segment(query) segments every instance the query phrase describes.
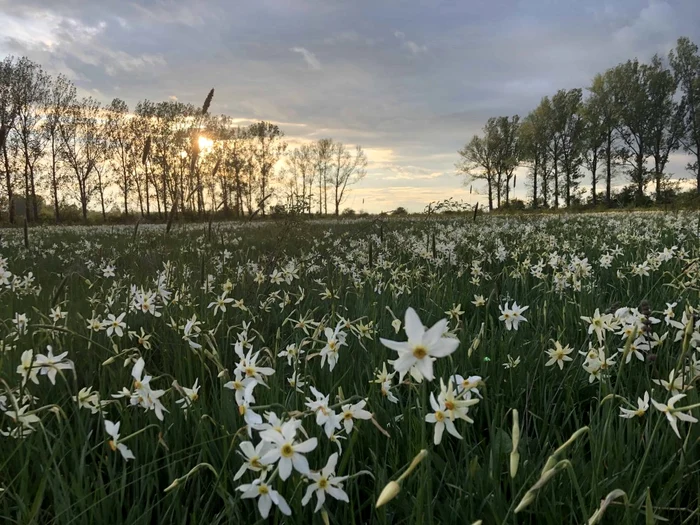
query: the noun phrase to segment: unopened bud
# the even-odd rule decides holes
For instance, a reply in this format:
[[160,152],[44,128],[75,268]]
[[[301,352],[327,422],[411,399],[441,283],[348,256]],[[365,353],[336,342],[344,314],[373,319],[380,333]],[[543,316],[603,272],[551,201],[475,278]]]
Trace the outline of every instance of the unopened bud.
[[395,481],[390,481],[384,488],[380,494],[375,507],[378,508],[384,505],[396,497],[399,493],[401,489],[399,483]]

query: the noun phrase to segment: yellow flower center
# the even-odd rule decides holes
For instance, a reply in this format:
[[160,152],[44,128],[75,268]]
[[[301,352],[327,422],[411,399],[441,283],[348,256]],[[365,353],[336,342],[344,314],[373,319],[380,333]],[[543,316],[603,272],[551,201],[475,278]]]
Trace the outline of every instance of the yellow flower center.
[[435,414],[436,421],[441,422],[445,419],[445,416],[443,412],[441,411],[436,411]]
[[258,489],[259,493],[259,494],[263,495],[268,494],[269,490],[267,486],[268,485],[261,484]]
[[260,458],[256,456],[250,459],[250,465],[255,468],[262,468],[262,464],[260,462]]
[[290,458],[294,455],[294,451],[292,447],[289,443],[286,443],[282,446],[281,451],[281,455],[286,458]]
[[455,405],[454,403],[450,401],[446,401],[445,405],[448,410],[453,410],[455,409]]
[[324,490],[326,489],[328,485],[328,481],[327,479],[322,477],[318,482],[318,484],[319,488]]
[[112,451],[116,451],[117,449],[117,447],[114,441],[110,439],[108,443]]
[[413,350],[413,356],[417,358],[417,359],[421,359],[425,358],[428,353],[426,348],[422,346],[416,346]]
[[349,412],[345,412],[343,417],[344,417],[345,420],[349,420],[352,419],[353,416],[351,412],[347,411]]

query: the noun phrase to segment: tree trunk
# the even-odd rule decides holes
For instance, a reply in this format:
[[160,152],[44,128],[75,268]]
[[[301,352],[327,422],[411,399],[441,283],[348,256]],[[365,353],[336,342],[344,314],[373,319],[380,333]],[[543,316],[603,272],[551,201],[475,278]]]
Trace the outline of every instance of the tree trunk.
[[532,204],[533,209],[537,209],[537,199],[538,189],[537,184],[538,180],[538,176],[539,158],[537,154],[535,154],[535,160],[533,174],[533,206]]
[[606,205],[611,208],[611,189],[612,167],[612,133],[609,129],[607,137],[606,152]]
[[32,219],[30,211],[30,195],[29,172],[28,162],[25,158],[24,178],[25,186],[25,217],[27,222],[31,222]]
[[558,163],[556,159],[554,161],[554,196],[555,200],[554,205],[555,209],[558,209],[559,203],[559,190],[558,167]]
[[501,173],[497,173],[497,185],[496,189],[497,201],[497,207],[500,208],[501,206],[501,195],[502,177]]
[[146,215],[149,219],[150,217],[150,198],[149,185],[148,168],[148,164],[146,164],[145,171],[145,193],[146,211]]
[[32,199],[32,205],[34,218],[35,222],[39,218],[38,209],[38,201],[36,193],[35,185],[34,166],[30,166],[30,179]]
[[488,193],[488,197],[489,211],[493,211],[493,194],[492,179],[492,175],[488,174],[487,177]]
[[55,147],[55,139],[52,135],[51,140],[51,164],[52,188],[54,204],[55,222],[58,224],[60,221],[60,216],[58,196],[58,186],[56,164],[57,153]]
[[8,198],[8,216],[10,224],[14,224],[15,220],[15,214],[13,194],[12,183],[12,179],[10,170],[9,155],[8,155],[6,143],[3,143],[3,153],[5,169],[6,181],[6,186]]
[[598,162],[597,151],[595,151],[593,156],[592,167],[592,201],[594,208],[597,204],[597,164]]

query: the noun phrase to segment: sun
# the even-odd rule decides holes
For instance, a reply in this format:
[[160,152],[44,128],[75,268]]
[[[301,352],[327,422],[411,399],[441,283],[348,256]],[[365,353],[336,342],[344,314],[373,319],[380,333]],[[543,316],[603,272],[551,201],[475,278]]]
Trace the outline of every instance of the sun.
[[213,145],[213,140],[208,138],[208,137],[201,135],[198,138],[198,145],[201,152],[205,152],[211,149]]

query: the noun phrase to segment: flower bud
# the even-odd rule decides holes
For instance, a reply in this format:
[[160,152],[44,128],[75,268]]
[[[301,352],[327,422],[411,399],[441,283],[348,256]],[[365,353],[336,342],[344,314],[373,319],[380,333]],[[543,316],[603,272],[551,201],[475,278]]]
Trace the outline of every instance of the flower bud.
[[384,488],[380,494],[375,507],[378,508],[384,505],[396,497],[399,493],[401,489],[399,484],[395,481],[390,481]]

